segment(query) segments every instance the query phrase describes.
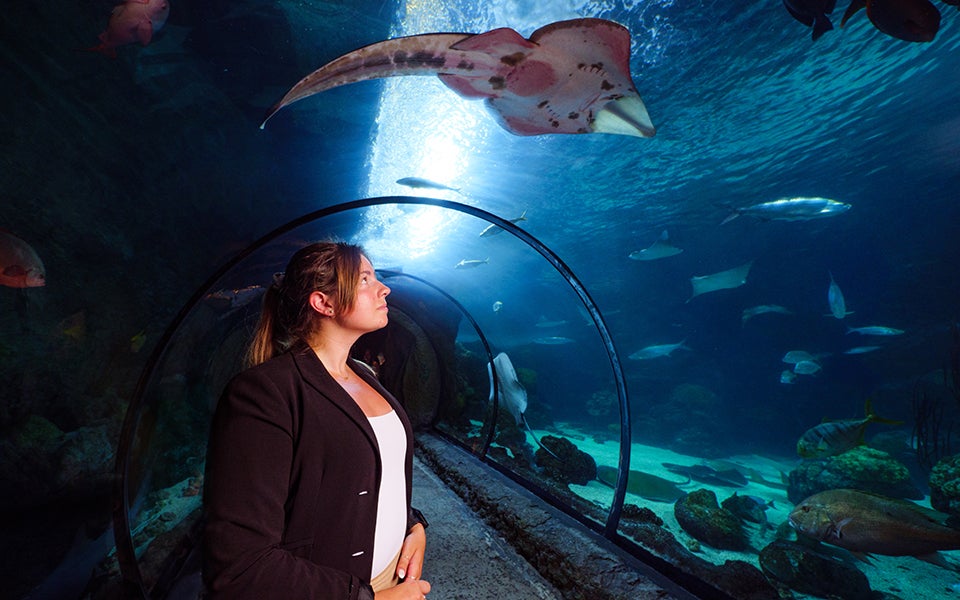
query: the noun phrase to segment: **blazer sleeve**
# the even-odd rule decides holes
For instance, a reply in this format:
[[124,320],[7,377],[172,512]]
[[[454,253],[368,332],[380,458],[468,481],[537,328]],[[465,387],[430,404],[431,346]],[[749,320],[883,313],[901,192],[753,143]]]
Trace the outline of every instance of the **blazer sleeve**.
[[371,597],[369,584],[346,572],[316,564],[305,556],[313,542],[311,532],[302,532],[305,539],[284,539],[285,507],[287,503],[296,427],[295,394],[288,389],[285,395],[276,382],[261,371],[253,370],[240,374],[228,385],[215,411],[208,448],[204,494],[206,524],[203,538],[204,552],[203,576],[210,598],[251,599],[333,598],[354,600]]

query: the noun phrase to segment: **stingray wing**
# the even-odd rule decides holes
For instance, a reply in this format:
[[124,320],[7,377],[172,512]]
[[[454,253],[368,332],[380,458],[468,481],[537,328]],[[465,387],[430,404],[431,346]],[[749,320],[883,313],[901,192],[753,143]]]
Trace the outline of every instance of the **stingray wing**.
[[741,286],[746,283],[747,276],[752,265],[753,260],[738,267],[709,275],[692,277],[691,281],[693,288],[693,293],[692,298],[702,294],[724,289],[729,289]]

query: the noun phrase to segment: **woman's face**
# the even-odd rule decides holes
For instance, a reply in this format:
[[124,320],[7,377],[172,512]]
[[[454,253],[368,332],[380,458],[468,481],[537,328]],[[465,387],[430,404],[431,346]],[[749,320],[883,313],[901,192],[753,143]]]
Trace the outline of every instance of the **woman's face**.
[[366,257],[362,255],[356,300],[351,311],[339,315],[338,320],[343,327],[356,330],[364,333],[380,329],[388,324],[388,312],[386,297],[390,292],[390,288],[379,281],[376,277],[373,266]]

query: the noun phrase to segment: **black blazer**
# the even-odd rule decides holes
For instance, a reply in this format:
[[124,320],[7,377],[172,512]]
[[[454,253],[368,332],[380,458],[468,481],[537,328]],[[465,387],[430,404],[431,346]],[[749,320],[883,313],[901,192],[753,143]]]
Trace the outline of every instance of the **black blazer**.
[[[310,348],[303,343],[265,363],[240,373],[228,384],[215,411],[208,448],[204,492],[205,517],[203,574],[210,598],[253,599],[331,598],[356,600],[361,587],[369,588],[381,467],[377,440],[368,420],[352,398],[336,383]],[[399,416],[407,435],[406,466],[408,530],[418,521],[411,511],[413,434],[404,410],[365,366],[350,359],[351,368],[390,403]]]

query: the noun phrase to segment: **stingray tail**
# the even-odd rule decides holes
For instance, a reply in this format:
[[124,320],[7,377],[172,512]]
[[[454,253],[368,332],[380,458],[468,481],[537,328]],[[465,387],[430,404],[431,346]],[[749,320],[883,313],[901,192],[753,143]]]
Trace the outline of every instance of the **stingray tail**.
[[562,460],[553,452],[544,446],[533,431],[527,422],[525,415],[521,412],[520,416],[524,426],[533,438],[539,447],[549,454],[551,456],[557,460],[562,462]]

